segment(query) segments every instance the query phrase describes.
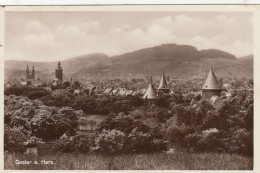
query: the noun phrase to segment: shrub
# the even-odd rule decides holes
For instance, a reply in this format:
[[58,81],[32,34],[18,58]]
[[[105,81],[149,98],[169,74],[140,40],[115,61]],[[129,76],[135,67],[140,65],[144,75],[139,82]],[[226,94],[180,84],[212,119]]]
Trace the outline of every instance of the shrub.
[[100,133],[99,133],[95,139],[95,147],[92,147],[91,150],[95,152],[100,153],[115,154],[120,153],[123,151],[125,142],[125,133],[114,129],[115,130],[105,130],[105,129]]
[[16,152],[24,152],[25,150],[25,148],[23,144],[26,140],[26,136],[23,135],[23,133],[21,133],[19,129],[15,128],[11,128],[7,126],[5,126],[4,129],[4,150],[6,151],[18,153]]
[[76,152],[85,153],[89,152],[90,146],[90,144],[86,142],[81,140],[79,136],[67,136],[68,133],[65,133],[61,138],[53,142],[53,145],[51,149],[51,152],[54,153],[60,152],[65,153],[69,153]]
[[124,149],[126,153],[143,153],[158,152],[165,151],[167,148],[167,143],[165,142],[161,139],[157,139],[154,134],[149,132],[147,133],[141,132],[143,131],[138,131],[137,127],[136,129],[135,127],[129,135],[128,135],[126,139],[126,143],[124,147],[126,149]]
[[238,129],[233,132],[232,137],[228,138],[228,143],[227,141],[226,146],[229,150],[229,152],[234,153],[234,152],[237,153],[244,155],[246,155],[252,157],[253,155],[253,131],[247,131],[247,130],[243,128],[244,129]]
[[192,133],[193,131],[189,126],[183,125],[179,126],[173,125],[169,127],[166,130],[166,138],[169,142],[173,143],[176,147],[179,147],[184,146],[185,138],[187,135]]

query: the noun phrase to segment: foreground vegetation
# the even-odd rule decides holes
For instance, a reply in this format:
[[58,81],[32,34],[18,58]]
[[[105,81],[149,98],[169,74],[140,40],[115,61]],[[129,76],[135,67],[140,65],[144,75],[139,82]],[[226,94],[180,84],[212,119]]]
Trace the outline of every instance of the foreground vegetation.
[[[88,155],[84,154],[61,154],[46,156],[30,156],[26,155],[5,153],[5,159],[4,157],[5,165],[4,169],[14,170],[18,169],[25,170],[39,170],[43,169],[48,170],[93,170],[108,170],[112,169],[125,170],[138,170],[142,169],[149,170],[214,170],[253,170],[253,159],[249,157],[245,157],[238,155],[229,154],[207,153],[197,153],[175,152],[177,153],[169,154],[164,153],[162,154],[130,154],[114,156],[108,156],[92,154]],[[20,165],[14,164],[16,160],[38,161],[40,163],[41,160],[52,161],[56,164],[40,164],[36,165],[32,164],[26,165]]]
[[[12,169],[252,169],[253,159],[253,112],[254,102],[253,98],[252,81],[242,80],[235,80],[235,82],[221,81],[227,86],[218,99],[214,102],[202,98],[198,91],[194,91],[189,81],[184,82],[182,87],[176,87],[173,93],[169,95],[161,95],[157,101],[144,101],[141,96],[119,96],[92,94],[94,95],[52,92],[46,91],[41,87],[32,88],[28,87],[13,86],[5,89],[4,108],[4,151],[9,152],[5,156],[5,169]],[[48,157],[25,156],[19,155],[26,151],[26,146],[33,146],[43,143],[48,145]],[[57,164],[49,165],[15,165],[16,159],[21,160],[53,160]],[[79,126],[95,126],[90,135],[78,133]],[[171,155],[165,153],[172,149],[178,151]],[[98,121],[98,117],[90,114],[99,114],[103,121]]]

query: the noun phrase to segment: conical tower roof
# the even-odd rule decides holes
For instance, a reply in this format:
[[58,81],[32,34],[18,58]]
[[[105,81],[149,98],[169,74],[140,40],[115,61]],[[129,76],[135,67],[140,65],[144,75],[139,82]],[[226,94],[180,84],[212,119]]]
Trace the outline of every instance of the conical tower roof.
[[61,70],[62,69],[60,61],[59,61],[56,69],[59,70]]
[[158,98],[157,93],[152,83],[150,83],[146,92],[144,96],[143,95],[143,99],[157,99]]
[[210,71],[206,80],[202,88],[203,89],[220,89],[219,84],[215,75],[213,71],[212,66],[210,70]]
[[161,77],[160,82],[158,89],[168,89],[167,83],[166,80],[164,73],[164,70],[163,73]]

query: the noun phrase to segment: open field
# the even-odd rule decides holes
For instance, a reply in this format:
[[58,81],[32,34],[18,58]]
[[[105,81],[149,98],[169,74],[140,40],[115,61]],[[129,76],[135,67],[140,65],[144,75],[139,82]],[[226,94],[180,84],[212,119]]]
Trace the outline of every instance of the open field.
[[[128,155],[110,156],[106,156],[90,154],[91,155],[83,154],[65,154],[42,156],[36,156],[30,155],[30,156],[5,153],[4,162],[5,160],[4,168],[7,170],[14,170],[18,169],[25,170],[36,170],[40,169],[55,170],[107,170],[111,169],[128,170],[143,170],[141,169],[150,170],[209,170],[253,170],[253,158],[245,157],[237,155],[228,154],[206,153],[193,153],[177,152],[172,154],[142,154]],[[33,164],[22,164],[20,165],[16,164],[16,160],[25,161],[23,160],[32,161],[38,161],[39,165]],[[42,160],[49,161],[53,161],[55,164],[44,164]]]

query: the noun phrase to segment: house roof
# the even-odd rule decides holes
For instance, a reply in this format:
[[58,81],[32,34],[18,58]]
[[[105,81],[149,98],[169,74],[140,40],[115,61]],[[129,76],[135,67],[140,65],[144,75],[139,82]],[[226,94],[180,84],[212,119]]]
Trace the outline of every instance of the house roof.
[[135,91],[131,90],[128,90],[123,94],[126,95],[130,95]]
[[210,70],[210,71],[206,80],[202,88],[203,89],[220,89],[219,84],[212,68],[212,66]]

